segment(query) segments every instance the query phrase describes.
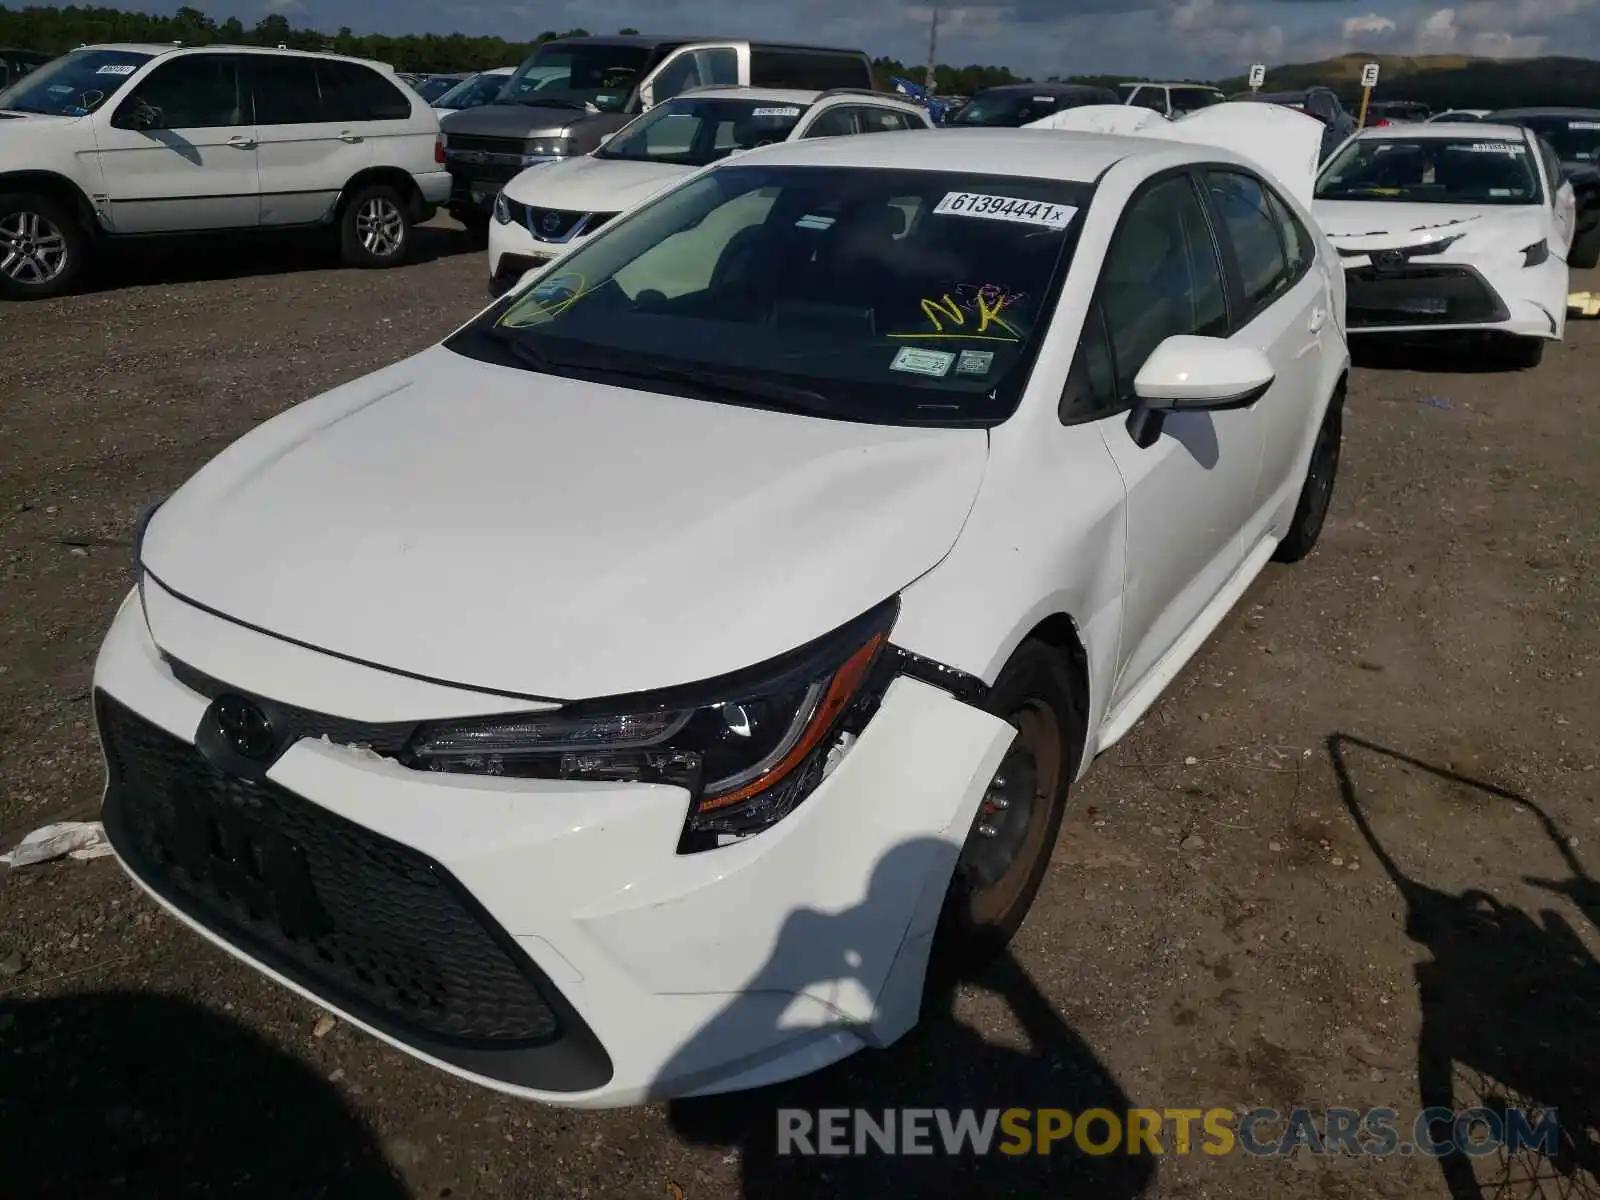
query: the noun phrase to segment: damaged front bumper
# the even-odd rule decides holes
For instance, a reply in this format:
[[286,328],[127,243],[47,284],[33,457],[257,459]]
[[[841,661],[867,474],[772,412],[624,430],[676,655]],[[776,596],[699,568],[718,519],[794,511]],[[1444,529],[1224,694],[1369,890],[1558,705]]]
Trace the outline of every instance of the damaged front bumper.
[[1558,340],[1563,336],[1567,286],[1567,264],[1552,254],[1531,265],[1523,265],[1518,252],[1487,257],[1439,249],[1434,245],[1377,248],[1335,240],[1347,283],[1347,317],[1350,333],[1394,333],[1476,331]]

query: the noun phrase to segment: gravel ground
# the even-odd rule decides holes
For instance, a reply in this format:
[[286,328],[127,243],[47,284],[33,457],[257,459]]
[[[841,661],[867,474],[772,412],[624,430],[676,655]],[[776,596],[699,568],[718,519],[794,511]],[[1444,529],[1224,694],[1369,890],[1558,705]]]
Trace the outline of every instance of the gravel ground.
[[[1036,909],[1006,962],[930,1002],[924,1025],[897,1045],[794,1084],[745,1096],[607,1113],[568,1113],[511,1101],[415,1063],[242,968],[153,908],[108,859],[0,873],[0,1193],[21,1196],[743,1197],[910,1195],[1333,1197],[1480,1195],[1423,1158],[1091,1157],[792,1159],[775,1154],[777,1107],[1391,1107],[1411,1114],[1424,1102],[1558,1105],[1593,1166],[1600,1141],[1600,808],[1600,583],[1595,556],[1600,524],[1600,322],[1576,322],[1535,372],[1479,371],[1462,355],[1363,354],[1349,397],[1343,472],[1321,548],[1299,568],[1271,567],[1162,701],[1083,783]],[[95,648],[130,578],[127,535],[137,513],[261,419],[432,343],[481,305],[485,263],[445,228],[429,230],[428,261],[395,273],[346,273],[301,252],[201,253],[179,272],[152,260],[128,263],[91,295],[0,310],[0,844],[52,820],[95,817],[102,772],[87,701]],[[1483,1195],[1600,1195],[1594,1175],[1498,1185],[1493,1155],[1477,1166]]]

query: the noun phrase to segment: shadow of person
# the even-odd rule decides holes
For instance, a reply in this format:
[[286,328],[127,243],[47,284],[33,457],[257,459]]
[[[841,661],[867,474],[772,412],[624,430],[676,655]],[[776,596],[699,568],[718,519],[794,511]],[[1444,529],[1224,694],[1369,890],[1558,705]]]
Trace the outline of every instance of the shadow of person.
[[[1415,969],[1423,1018],[1418,1048],[1419,1087],[1423,1108],[1489,1108],[1504,1121],[1508,1108],[1521,1109],[1532,1127],[1553,1109],[1561,1130],[1559,1149],[1552,1159],[1531,1153],[1478,1160],[1456,1152],[1439,1159],[1452,1200],[1503,1194],[1488,1188],[1559,1176],[1566,1183],[1547,1194],[1600,1196],[1600,965],[1566,917],[1552,908],[1540,912],[1537,918],[1478,888],[1455,895],[1425,885],[1402,871],[1375,833],[1358,796],[1347,751],[1358,748],[1534,812],[1573,875],[1559,884],[1529,878],[1530,885],[1569,897],[1591,923],[1600,913],[1595,880],[1587,874],[1558,825],[1529,799],[1354,737],[1333,735],[1327,744],[1343,801],[1373,853],[1406,901],[1406,933],[1432,955]],[[1435,1141],[1449,1141],[1449,1126],[1434,1126]],[[1544,1191],[1524,1190],[1517,1195],[1544,1195]]]
[[8,1148],[0,1163],[0,1192],[16,1197],[189,1196],[289,1197],[358,1196],[382,1200],[407,1196],[368,1127],[320,1076],[243,1026],[186,1001],[144,993],[116,992],[15,1003],[0,1001],[0,1123]]
[[[934,1117],[927,1119],[929,1154],[888,1154],[869,1141],[863,1154],[811,1156],[783,1152],[779,1145],[780,1111],[865,1110],[882,1123],[885,1110],[948,1109],[951,1122],[970,1109],[981,1122],[988,1110],[1029,1109],[1108,1110],[1123,1122],[1132,1103],[1086,1042],[1072,1030],[1009,952],[977,972],[946,972],[927,986],[918,1025],[887,1049],[863,1051],[815,1074],[761,1089],[671,1102],[668,1115],[675,1133],[692,1144],[732,1149],[740,1158],[742,1194],[753,1199],[879,1196],[1040,1197],[1074,1195],[1116,1200],[1142,1195],[1155,1178],[1155,1159],[1122,1152],[1086,1154],[1064,1139],[1046,1153],[1001,1153],[1008,1138],[998,1123],[988,1153],[947,1148]],[[794,991],[793,961],[808,963],[817,983],[837,977],[820,972],[826,961],[870,988],[883,979],[888,966],[864,955],[856,940],[908,885],[907,863],[944,862],[943,880],[958,848],[932,841],[898,847],[880,862],[863,904],[835,915],[799,909],[785,922],[768,965],[742,996],[691,1040],[678,1057],[692,1063],[736,1030],[748,1033],[747,998],[772,989]],[[954,1016],[954,1003],[962,984],[1001,1003],[1028,1044],[1026,1050],[992,1040]],[[944,889],[930,897],[935,913]],[[1104,1141],[1104,1127],[1096,1127],[1096,1141]]]

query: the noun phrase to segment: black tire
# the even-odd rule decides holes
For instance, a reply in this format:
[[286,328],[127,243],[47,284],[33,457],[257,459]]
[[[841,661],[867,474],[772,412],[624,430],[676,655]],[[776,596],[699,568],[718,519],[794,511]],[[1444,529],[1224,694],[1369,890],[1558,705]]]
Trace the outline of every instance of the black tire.
[[1009,721],[1019,730],[974,820],[947,893],[935,941],[933,971],[936,976],[969,970],[998,955],[1015,935],[1031,907],[1049,865],[1084,746],[1087,720],[1066,654],[1039,641],[1024,642],[1002,672],[987,700],[988,711]]
[[44,299],[61,295],[74,286],[86,266],[91,240],[69,208],[48,196],[30,192],[0,193],[0,298],[16,301]]
[[1575,240],[1570,250],[1568,261],[1569,268],[1578,269],[1590,269],[1600,266],[1600,224]]
[[411,202],[391,185],[375,184],[363,187],[356,191],[345,208],[340,221],[341,257],[347,266],[369,269],[386,269],[403,265],[410,259],[414,238],[414,225]]
[[1535,368],[1540,364],[1545,350],[1546,340],[1541,338],[1519,337],[1506,337],[1498,348],[1498,358],[1506,367],[1516,370],[1527,370]]
[[1288,564],[1300,562],[1311,553],[1319,539],[1333,496],[1342,446],[1342,416],[1344,393],[1342,388],[1330,401],[1313,447],[1306,478],[1289,529],[1274,551],[1273,560]]
[[487,215],[476,211],[456,211],[451,213],[464,228],[470,244],[475,249],[485,249],[489,243],[491,218]]

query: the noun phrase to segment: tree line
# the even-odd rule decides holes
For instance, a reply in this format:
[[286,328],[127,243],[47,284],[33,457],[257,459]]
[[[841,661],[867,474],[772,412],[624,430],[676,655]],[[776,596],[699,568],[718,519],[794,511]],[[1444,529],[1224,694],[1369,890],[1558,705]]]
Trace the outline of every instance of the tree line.
[[[563,37],[590,35],[588,30],[545,31],[529,40],[509,40],[503,37],[429,34],[393,36],[355,33],[347,26],[332,33],[295,26],[283,14],[270,14],[251,26],[234,17],[219,22],[193,7],[181,7],[170,17],[96,6],[30,7],[15,9],[0,5],[0,45],[58,54],[84,44],[119,42],[284,45],[294,49],[329,51],[385,62],[402,71],[441,73],[486,69],[519,64],[537,45]],[[938,65],[934,78],[940,94],[968,94],[992,85],[1027,81],[1004,67]],[[925,66],[909,66],[888,57],[873,61],[880,86],[887,88],[891,77],[909,78],[920,83],[926,74]],[[636,34],[637,30],[621,29],[620,34]]]

